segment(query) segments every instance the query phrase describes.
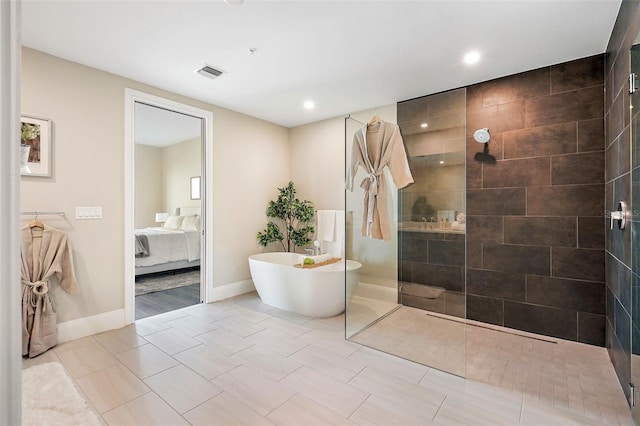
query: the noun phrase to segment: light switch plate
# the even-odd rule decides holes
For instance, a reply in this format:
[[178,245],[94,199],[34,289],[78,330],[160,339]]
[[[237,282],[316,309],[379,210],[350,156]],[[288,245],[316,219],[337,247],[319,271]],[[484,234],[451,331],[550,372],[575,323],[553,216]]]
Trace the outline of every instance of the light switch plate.
[[76,207],[76,216],[75,214],[76,219],[85,220],[89,220],[102,219],[103,215],[102,214],[102,207]]

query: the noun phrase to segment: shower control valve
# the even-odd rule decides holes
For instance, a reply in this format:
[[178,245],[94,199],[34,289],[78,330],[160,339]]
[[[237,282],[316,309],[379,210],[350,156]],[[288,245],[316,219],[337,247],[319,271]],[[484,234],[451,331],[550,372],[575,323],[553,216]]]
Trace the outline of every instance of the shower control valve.
[[618,221],[618,227],[620,230],[624,230],[626,226],[627,217],[628,211],[626,203],[624,201],[620,201],[618,205],[618,211],[611,211],[610,214],[610,221],[611,219],[610,226],[612,230],[614,227],[614,221]]

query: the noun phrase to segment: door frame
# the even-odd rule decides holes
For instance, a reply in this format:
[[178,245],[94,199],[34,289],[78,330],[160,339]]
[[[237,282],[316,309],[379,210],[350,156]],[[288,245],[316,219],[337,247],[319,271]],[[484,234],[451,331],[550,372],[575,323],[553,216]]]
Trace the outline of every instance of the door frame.
[[134,112],[135,103],[139,102],[196,117],[203,120],[202,133],[202,152],[203,162],[201,183],[203,244],[201,244],[201,299],[206,303],[211,302],[213,283],[212,269],[209,265],[213,250],[212,226],[213,222],[213,197],[211,191],[212,185],[208,185],[208,177],[213,175],[213,160],[212,156],[213,138],[213,112],[129,88],[125,88],[124,153],[124,281],[124,296],[125,324],[132,324],[135,320],[135,301],[134,242],[135,174]]

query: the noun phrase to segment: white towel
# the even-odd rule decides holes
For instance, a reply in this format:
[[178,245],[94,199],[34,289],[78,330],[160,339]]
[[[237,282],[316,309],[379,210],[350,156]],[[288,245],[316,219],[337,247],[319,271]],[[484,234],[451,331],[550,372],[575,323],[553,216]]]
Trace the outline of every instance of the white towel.
[[463,231],[466,229],[466,225],[465,223],[461,223],[457,221],[454,221],[451,225],[451,230]]
[[345,258],[345,246],[344,248],[345,240],[346,225],[345,211],[343,210],[336,210],[336,221],[335,219],[336,227],[336,246],[335,250],[334,255],[341,258]]
[[318,239],[322,241],[335,241],[336,215],[336,210],[317,210],[317,231]]

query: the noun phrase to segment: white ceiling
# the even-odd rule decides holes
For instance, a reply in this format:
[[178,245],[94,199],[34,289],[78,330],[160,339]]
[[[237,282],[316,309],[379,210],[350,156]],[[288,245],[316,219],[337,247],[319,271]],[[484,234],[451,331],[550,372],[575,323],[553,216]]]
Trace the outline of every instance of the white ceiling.
[[[289,127],[295,126],[570,60],[604,52],[620,5],[621,0],[399,1],[277,1],[247,0],[240,6],[229,5],[220,0],[181,1],[117,0],[92,1],[23,0],[22,38],[25,46]],[[213,81],[193,72],[205,63],[226,72]],[[473,66],[463,65],[462,56],[473,48],[482,53],[481,61]],[[310,111],[301,107],[305,100],[314,100],[316,108]]]
[[134,138],[134,143],[159,147],[164,147],[195,138],[200,137],[202,128],[201,119],[191,116],[140,103],[135,103]]

